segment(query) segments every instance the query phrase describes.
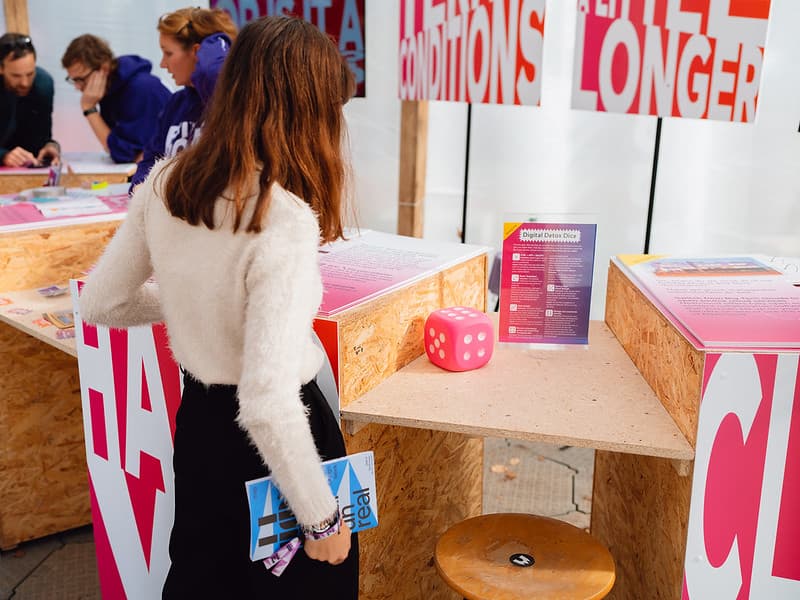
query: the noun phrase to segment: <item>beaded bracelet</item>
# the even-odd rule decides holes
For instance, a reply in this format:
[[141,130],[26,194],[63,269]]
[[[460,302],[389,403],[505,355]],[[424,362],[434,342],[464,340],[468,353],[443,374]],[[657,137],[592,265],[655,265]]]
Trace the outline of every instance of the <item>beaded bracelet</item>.
[[334,515],[322,522],[313,526],[302,526],[301,530],[306,539],[313,540],[321,540],[336,534],[340,531],[340,514],[337,505],[337,509]]

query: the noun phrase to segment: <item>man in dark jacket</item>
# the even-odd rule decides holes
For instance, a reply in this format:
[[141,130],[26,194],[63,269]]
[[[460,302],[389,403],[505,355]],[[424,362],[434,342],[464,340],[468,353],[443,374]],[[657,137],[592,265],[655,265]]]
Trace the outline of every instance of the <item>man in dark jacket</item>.
[[0,116],[0,164],[10,167],[39,166],[52,162],[57,163],[60,157],[60,147],[52,138],[52,116],[54,89],[52,77],[43,69],[36,66],[36,53],[30,37],[20,33],[7,33],[0,37]]
[[171,94],[159,79],[151,73],[151,62],[136,55],[126,55],[115,58],[106,41],[86,33],[71,41],[62,58],[62,66],[68,71],[67,81],[73,84],[82,94],[80,102],[82,111],[97,138],[116,163],[139,162],[146,144],[156,130],[159,115]]

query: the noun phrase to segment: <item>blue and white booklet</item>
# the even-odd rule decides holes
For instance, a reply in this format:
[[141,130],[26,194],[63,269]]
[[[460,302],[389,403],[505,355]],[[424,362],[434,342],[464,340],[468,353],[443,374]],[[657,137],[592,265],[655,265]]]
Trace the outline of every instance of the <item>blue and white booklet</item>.
[[[378,518],[375,482],[374,458],[372,450],[322,462],[331,489],[339,504],[342,520],[355,532],[378,526]],[[296,537],[301,537],[295,517],[270,476],[246,482],[250,514],[250,559],[255,561],[264,559],[272,555],[284,544]]]

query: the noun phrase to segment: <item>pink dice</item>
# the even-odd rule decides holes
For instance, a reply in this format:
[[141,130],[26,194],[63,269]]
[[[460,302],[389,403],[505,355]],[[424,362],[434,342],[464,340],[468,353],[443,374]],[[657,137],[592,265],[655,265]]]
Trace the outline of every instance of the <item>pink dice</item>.
[[433,311],[426,320],[424,338],[427,355],[434,364],[446,370],[459,372],[479,368],[486,364],[492,356],[494,341],[492,322],[486,314],[475,309],[463,307],[451,307]]

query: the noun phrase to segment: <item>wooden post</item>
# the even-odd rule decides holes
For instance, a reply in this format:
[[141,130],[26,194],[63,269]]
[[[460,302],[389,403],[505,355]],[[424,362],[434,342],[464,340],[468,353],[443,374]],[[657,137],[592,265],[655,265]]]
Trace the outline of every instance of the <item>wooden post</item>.
[[401,109],[401,128],[398,215],[398,234],[422,238],[427,149],[428,101],[403,101]]
[[27,0],[4,0],[4,10],[6,26],[6,32],[10,32],[26,34],[30,34],[28,14]]

